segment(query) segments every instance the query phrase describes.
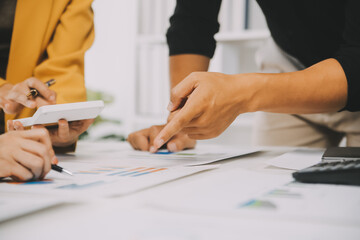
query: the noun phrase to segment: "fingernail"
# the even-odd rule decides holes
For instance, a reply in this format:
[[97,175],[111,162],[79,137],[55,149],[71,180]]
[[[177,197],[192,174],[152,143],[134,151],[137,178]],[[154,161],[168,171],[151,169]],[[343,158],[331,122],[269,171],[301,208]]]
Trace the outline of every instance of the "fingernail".
[[171,143],[167,144],[167,146],[168,150],[172,152],[176,152],[177,151],[177,147],[175,143]]
[[7,109],[10,108],[10,104],[8,103],[6,104],[5,105],[6,110]]
[[160,140],[156,140],[154,143],[154,145],[158,148],[159,148],[164,144],[164,140],[162,139],[158,139]]
[[53,165],[54,164],[58,164],[58,160],[56,156],[54,156],[52,160]]
[[156,148],[153,146],[151,146],[149,150],[151,153],[155,153],[156,152]]
[[170,111],[172,111],[173,107],[173,103],[171,102],[170,101],[167,107],[167,110]]
[[51,101],[55,101],[55,96],[53,95],[51,95],[50,98]]

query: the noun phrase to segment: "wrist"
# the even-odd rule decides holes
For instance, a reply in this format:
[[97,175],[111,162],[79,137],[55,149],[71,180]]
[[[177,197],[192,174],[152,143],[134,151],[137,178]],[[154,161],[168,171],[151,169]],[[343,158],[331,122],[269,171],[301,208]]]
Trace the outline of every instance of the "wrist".
[[238,110],[238,114],[249,112],[261,111],[264,107],[265,109],[266,99],[265,100],[266,95],[265,91],[270,86],[267,86],[269,81],[266,75],[261,74],[257,73],[247,73],[245,74],[228,75],[234,80],[235,84],[233,85],[235,92],[236,96],[234,98]]

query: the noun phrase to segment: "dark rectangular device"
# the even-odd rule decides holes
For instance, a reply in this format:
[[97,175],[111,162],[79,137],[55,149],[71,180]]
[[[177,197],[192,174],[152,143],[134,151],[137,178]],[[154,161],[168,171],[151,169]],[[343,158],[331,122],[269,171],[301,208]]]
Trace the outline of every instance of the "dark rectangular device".
[[294,173],[293,172],[293,176],[297,181],[309,183],[326,183],[335,184],[356,185],[360,185],[360,147],[333,147],[326,149],[322,157],[322,162],[316,165],[301,170]]
[[323,161],[339,161],[356,160],[360,160],[360,147],[333,147],[326,149],[326,150],[323,155],[322,158]]
[[337,161],[323,162],[307,168],[298,171],[292,174],[297,181],[307,183],[319,183],[336,184],[353,185],[360,186],[360,160],[348,160],[344,161]]

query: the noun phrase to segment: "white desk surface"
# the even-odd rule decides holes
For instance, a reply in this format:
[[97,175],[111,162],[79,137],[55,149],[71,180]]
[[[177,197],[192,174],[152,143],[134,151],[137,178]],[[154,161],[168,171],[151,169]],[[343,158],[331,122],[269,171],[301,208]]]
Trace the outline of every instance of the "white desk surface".
[[[292,171],[268,166],[265,162],[269,159],[278,156],[290,150],[286,148],[272,148],[265,151],[234,159],[222,161],[218,169],[200,173],[160,185],[126,196],[113,198],[91,199],[85,202],[71,203],[66,203],[9,220],[0,223],[0,239],[8,240],[13,239],[105,239],[177,239],[302,239],[360,239],[360,218],[351,219],[346,211],[339,219],[320,215],[327,209],[322,209],[319,214],[314,216],[272,211],[266,212],[251,210],[247,212],[237,212],[232,198],[226,196],[230,192],[237,193],[228,195],[239,197],[239,205],[243,191],[245,196],[251,194],[258,195],[264,191],[263,186],[272,185],[268,182],[284,181],[282,179],[290,178]],[[129,149],[128,143],[100,143],[96,144],[80,142],[77,151],[80,156],[83,152],[107,150],[114,148]],[[359,209],[360,201],[359,194],[360,188],[350,187],[345,189],[334,187],[334,189],[340,189],[352,197],[351,191],[358,193],[354,202],[358,204],[355,209]],[[342,202],[334,202],[332,208],[342,207]],[[324,204],[317,202],[315,207],[321,209]],[[298,205],[306,212],[308,205]],[[353,215],[360,215],[360,212],[354,212]]]

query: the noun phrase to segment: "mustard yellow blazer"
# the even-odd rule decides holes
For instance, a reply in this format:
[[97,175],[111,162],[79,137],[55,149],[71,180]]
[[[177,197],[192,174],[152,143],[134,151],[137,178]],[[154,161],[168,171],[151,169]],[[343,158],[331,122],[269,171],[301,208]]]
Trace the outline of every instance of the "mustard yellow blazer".
[[[92,0],[17,0],[13,31],[10,49],[9,60],[7,69],[6,80],[0,78],[0,86],[6,83],[16,84],[23,81],[32,76],[37,78],[44,82],[52,78],[56,79],[56,84],[50,87],[57,93],[57,103],[77,102],[86,100],[86,93],[84,79],[84,56],[85,52],[92,44],[94,37],[93,12],[91,6]],[[14,115],[6,115],[5,120],[32,116],[35,110],[25,108],[20,114]]]

